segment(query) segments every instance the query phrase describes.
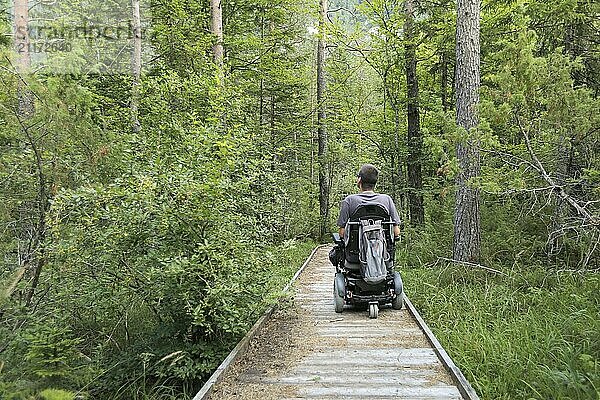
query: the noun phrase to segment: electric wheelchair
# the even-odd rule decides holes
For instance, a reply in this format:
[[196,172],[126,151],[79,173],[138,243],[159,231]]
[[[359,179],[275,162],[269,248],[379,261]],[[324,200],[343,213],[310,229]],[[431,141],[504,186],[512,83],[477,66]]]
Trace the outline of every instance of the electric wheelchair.
[[[380,307],[391,303],[392,309],[401,309],[403,305],[403,284],[399,273],[394,270],[395,245],[393,231],[394,226],[386,209],[378,204],[366,204],[358,207],[356,211],[351,215],[345,229],[345,240],[336,233],[333,235],[335,246],[329,258],[336,268],[333,294],[334,298],[335,312],[342,313],[345,305],[354,306],[358,308],[368,306],[369,318],[377,318]],[[381,283],[375,284],[366,283],[361,272],[359,241],[361,221],[364,220],[380,221],[384,229],[387,249],[389,256],[386,260],[387,276]]]

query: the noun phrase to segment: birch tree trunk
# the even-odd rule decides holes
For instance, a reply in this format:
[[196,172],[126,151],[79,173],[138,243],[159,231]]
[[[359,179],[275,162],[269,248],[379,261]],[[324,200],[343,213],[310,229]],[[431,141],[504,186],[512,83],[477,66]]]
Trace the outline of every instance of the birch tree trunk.
[[478,125],[478,112],[480,77],[480,0],[458,0],[457,5],[456,56],[456,104],[457,126],[463,130],[464,137],[457,145],[457,156],[460,170],[456,180],[457,187],[454,220],[454,231],[453,258],[459,261],[478,262],[480,257],[480,224],[479,191],[469,185],[469,180],[480,175],[480,164],[479,143],[475,131]]
[[225,81],[224,58],[224,45],[222,7],[222,0],[210,0],[211,18],[211,32],[215,37],[215,43],[212,50],[213,54],[213,60],[216,66],[217,80],[217,84],[219,89],[219,95],[217,101],[220,115],[219,120],[219,129],[222,134],[227,133],[227,110],[225,104]]
[[[28,74],[31,66],[31,58],[29,50],[30,45],[29,28],[29,7],[28,0],[15,0],[14,5],[15,19],[14,23],[15,33],[14,41],[15,45],[15,50],[17,54],[16,62],[19,73],[24,74]],[[22,80],[19,80],[18,95],[18,114],[21,119],[26,119],[33,115],[34,108],[33,103],[33,98],[27,87]]]
[[15,43],[15,49],[18,55],[17,59],[18,65],[21,69],[22,72],[28,70],[30,66],[29,42],[29,34],[28,30],[29,20],[29,11],[28,0],[14,0],[14,5],[15,21],[14,19],[15,35],[14,41]]
[[326,0],[320,0],[319,37],[317,47],[317,93],[318,113],[317,117],[318,133],[318,151],[319,173],[319,199],[321,223],[320,230],[321,237],[326,236],[329,217],[329,182],[327,157],[328,149],[328,137],[326,127],[326,115],[325,94],[326,90],[325,65],[326,29],[328,4]]
[[140,0],[132,0],[132,12],[133,34],[133,47],[131,64],[132,68],[132,74],[133,78],[132,83],[131,108],[131,115],[132,131],[137,134],[142,129],[139,120],[139,89],[141,69],[142,37],[140,11]]
[[216,37],[216,41],[213,47],[213,59],[218,69],[220,78],[222,78],[224,61],[223,31],[222,12],[222,7],[221,0],[210,0],[211,16],[211,33]]
[[412,226],[423,224],[424,220],[424,210],[422,190],[422,172],[421,168],[422,148],[423,139],[420,130],[419,95],[419,88],[417,74],[417,67],[415,37],[414,26],[414,7],[413,0],[406,0],[406,17],[404,29],[405,35],[405,65],[407,85],[408,113],[408,154],[407,163],[408,185],[408,201],[410,221]]

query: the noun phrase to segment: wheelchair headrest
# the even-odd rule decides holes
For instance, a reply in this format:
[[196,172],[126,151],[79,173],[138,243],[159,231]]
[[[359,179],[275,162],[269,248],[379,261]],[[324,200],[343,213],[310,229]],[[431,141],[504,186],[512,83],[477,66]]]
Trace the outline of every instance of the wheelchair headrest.
[[350,221],[357,221],[363,219],[367,217],[376,219],[389,220],[390,216],[388,212],[385,207],[379,204],[364,204],[360,205],[350,217]]

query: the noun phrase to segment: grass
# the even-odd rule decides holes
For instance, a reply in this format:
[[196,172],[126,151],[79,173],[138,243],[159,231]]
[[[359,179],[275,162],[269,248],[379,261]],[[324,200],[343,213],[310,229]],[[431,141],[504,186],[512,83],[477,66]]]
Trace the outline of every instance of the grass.
[[483,399],[600,399],[600,275],[591,273],[550,273],[540,268],[515,267],[501,275],[493,276],[483,270],[454,266],[440,266],[432,268],[405,268],[402,273],[407,293],[447,351]]

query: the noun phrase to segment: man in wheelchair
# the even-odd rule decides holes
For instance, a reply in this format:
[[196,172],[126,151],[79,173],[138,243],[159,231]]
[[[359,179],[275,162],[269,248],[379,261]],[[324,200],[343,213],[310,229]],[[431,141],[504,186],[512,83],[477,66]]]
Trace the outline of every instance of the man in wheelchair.
[[363,306],[368,304],[370,318],[377,318],[379,306],[391,303],[394,309],[402,309],[403,302],[402,283],[399,273],[394,271],[394,261],[395,243],[399,238],[401,221],[394,203],[390,196],[373,192],[378,178],[378,170],[372,164],[365,164],[360,169],[357,178],[359,193],[348,196],[342,201],[338,221],[339,233],[334,235],[335,246],[330,253],[330,260],[336,268],[334,284],[334,300],[336,313],[342,312],[345,304]]

